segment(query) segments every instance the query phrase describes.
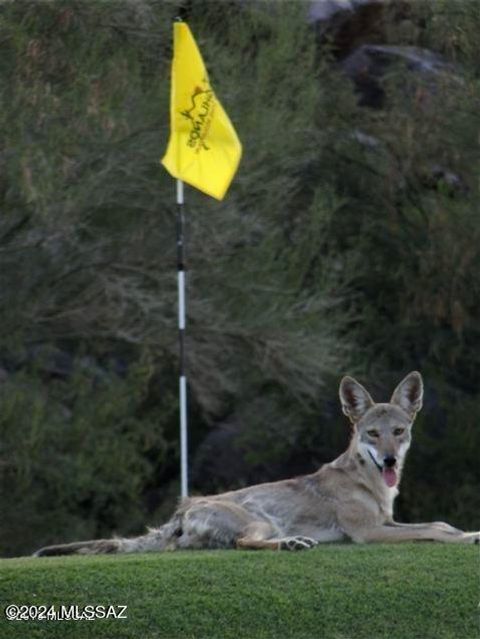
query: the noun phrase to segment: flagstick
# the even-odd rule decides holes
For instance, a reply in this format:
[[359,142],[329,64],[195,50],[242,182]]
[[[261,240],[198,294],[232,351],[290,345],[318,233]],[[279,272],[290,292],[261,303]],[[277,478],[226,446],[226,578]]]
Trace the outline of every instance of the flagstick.
[[179,370],[180,424],[180,454],[181,476],[181,497],[188,497],[188,451],[187,428],[187,388],[185,364],[185,328],[186,324],[185,315],[185,266],[184,261],[185,257],[184,246],[184,184],[182,180],[177,179],[177,196],[176,200],[177,204],[177,255],[178,277],[178,317],[179,339],[180,359]]

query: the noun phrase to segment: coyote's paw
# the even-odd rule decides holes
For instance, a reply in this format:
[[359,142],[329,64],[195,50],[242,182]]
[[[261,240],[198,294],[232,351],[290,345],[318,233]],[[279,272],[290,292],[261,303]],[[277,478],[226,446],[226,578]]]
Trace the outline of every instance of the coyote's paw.
[[319,544],[317,541],[311,538],[302,536],[297,536],[293,537],[290,537],[280,540],[280,549],[292,551],[309,549]]
[[465,543],[471,543],[479,545],[480,543],[480,532],[467,532],[463,534],[463,538],[462,538]]

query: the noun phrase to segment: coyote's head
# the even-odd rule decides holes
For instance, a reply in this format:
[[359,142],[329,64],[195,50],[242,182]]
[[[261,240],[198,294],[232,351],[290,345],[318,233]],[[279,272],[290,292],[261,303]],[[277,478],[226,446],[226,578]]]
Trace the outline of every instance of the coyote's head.
[[351,377],[343,377],[340,386],[340,398],[343,411],[350,419],[354,426],[354,443],[363,463],[377,468],[387,486],[392,487],[398,483],[404,459],[411,442],[411,429],[416,413],[422,408],[423,388],[422,376],[417,372],[411,372],[396,388],[389,403],[375,403],[364,387]]

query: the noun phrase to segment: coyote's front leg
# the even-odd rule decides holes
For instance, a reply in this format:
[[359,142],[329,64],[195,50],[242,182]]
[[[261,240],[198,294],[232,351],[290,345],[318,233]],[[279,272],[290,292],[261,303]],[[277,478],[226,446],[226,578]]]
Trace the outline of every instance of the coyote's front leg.
[[464,532],[448,525],[442,522],[438,522],[421,524],[398,524],[392,521],[390,524],[378,526],[368,529],[364,529],[353,531],[349,533],[353,541],[361,543],[376,542],[383,543],[417,541],[434,541],[446,543],[455,543],[480,544],[480,532]]
[[304,550],[316,546],[318,542],[308,537],[300,536],[280,537],[271,524],[264,522],[253,522],[245,528],[241,537],[237,539],[236,545],[237,549],[253,549],[257,550],[261,549],[280,550]]
[[317,541],[311,538],[303,536],[292,536],[275,539],[256,539],[245,537],[238,539],[236,545],[237,549],[255,549],[286,550],[291,551],[304,550],[312,548],[318,545]]

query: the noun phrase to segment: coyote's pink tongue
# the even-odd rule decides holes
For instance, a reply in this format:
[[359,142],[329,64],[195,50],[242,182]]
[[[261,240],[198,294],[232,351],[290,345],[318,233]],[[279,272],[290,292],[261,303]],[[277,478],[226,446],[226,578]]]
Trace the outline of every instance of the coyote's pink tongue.
[[391,468],[384,467],[382,471],[383,478],[385,482],[388,487],[394,487],[397,481],[397,476],[395,470]]

